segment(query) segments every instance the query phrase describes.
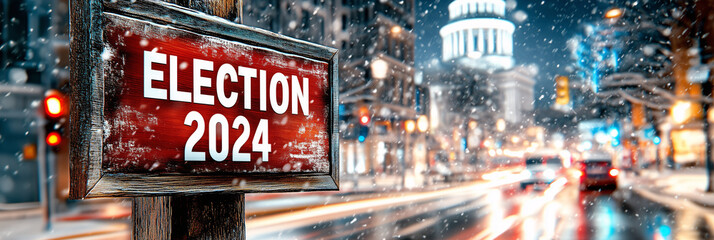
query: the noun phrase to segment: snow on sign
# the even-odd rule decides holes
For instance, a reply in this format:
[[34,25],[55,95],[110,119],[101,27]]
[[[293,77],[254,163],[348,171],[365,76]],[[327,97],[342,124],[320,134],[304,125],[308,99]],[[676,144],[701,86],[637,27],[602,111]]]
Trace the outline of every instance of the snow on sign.
[[329,173],[328,102],[328,63],[312,60],[222,39],[108,14],[105,19],[105,43],[103,51],[105,88],[105,134],[103,167],[108,172],[184,172],[191,173],[214,172],[306,172]]
[[[104,2],[104,12],[92,12],[102,19],[100,27],[78,26],[73,31],[86,31],[94,34],[76,34],[71,44],[76,60],[72,62],[74,91],[72,110],[72,173],[79,176],[72,186],[72,195],[77,198],[99,196],[137,196],[185,193],[230,191],[241,192],[318,190],[337,189],[337,137],[335,125],[336,107],[336,50],[225,21],[165,3],[140,1],[132,4],[124,2]],[[95,47],[83,54],[83,45],[101,41]],[[165,9],[164,15],[154,15],[150,9]]]

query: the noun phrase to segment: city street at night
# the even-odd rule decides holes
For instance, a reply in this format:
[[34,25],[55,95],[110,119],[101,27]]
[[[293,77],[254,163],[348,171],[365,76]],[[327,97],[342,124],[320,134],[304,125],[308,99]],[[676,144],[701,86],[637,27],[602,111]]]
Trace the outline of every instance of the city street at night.
[[299,239],[590,240],[714,240],[714,0],[0,0],[0,240],[122,239]]
[[[519,173],[517,169],[486,173],[486,178],[472,182],[434,185],[433,189],[398,191],[382,186],[384,190],[375,192],[366,188],[352,192],[345,191],[337,194],[305,193],[248,195],[247,227],[248,239],[475,239],[709,239],[712,235],[711,222],[714,218],[714,208],[666,195],[644,184],[649,178],[632,176],[620,179],[621,188],[604,190],[596,189],[583,191],[564,177],[544,188],[520,190],[518,186]],[[26,220],[14,221],[2,221],[3,226],[12,226],[0,233],[4,238],[13,239],[71,236],[101,239],[128,238],[130,234],[126,212],[131,208],[114,203],[102,203],[94,205],[112,207],[115,215],[103,215],[93,211],[86,211],[62,217],[58,223],[56,232],[51,234],[42,233],[40,226],[28,227],[27,223],[38,217],[30,213]]]
[[398,194],[347,194],[343,196],[317,196],[303,197],[318,202],[337,202],[321,206],[306,206],[306,210],[295,210],[263,216],[250,216],[247,223],[249,236],[259,239],[314,239],[318,238],[337,239],[433,239],[437,238],[444,239],[707,239],[713,236],[708,222],[714,219],[714,210],[690,203],[685,204],[665,195],[656,195],[645,187],[637,187],[637,182],[646,180],[632,177],[621,180],[623,188],[615,190],[592,190],[580,191],[577,186],[562,178],[542,190],[519,190],[512,180],[518,178],[517,174],[504,174],[496,179],[478,181],[431,191],[421,191]]

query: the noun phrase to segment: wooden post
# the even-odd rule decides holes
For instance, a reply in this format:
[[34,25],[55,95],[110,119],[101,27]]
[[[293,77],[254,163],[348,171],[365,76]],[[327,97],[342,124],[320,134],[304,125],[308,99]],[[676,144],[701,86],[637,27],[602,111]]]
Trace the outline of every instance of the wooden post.
[[[245,226],[245,193],[238,194],[211,194],[176,196],[144,197],[134,198],[132,211],[133,239],[246,239]],[[235,17],[235,22],[242,23],[242,0],[217,1],[208,1],[202,4],[203,1],[197,1],[187,7],[225,18]],[[167,2],[179,2],[170,0]]]
[[147,197],[134,198],[133,211],[132,210],[133,239],[245,239],[245,194],[203,194],[201,195],[175,196]]

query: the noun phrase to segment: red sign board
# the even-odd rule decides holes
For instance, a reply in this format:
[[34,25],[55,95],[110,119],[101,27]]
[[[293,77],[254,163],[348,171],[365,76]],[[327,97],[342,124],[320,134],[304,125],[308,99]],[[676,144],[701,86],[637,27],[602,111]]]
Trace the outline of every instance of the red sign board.
[[328,64],[294,55],[289,55],[240,43],[159,26],[118,16],[106,17],[104,37],[106,42],[102,55],[105,61],[105,86],[106,90],[104,114],[106,125],[103,167],[108,172],[208,173],[215,172],[329,172],[328,106],[330,101],[328,87]]
[[[237,191],[242,192],[321,190],[337,189],[336,72],[336,50],[232,23],[161,3],[144,2],[140,5],[126,5],[122,2],[103,2],[105,12],[91,12],[101,17],[101,25],[75,25],[74,32],[77,38],[71,42],[73,82],[72,110],[72,197],[79,198],[97,196],[137,196],[182,193]],[[160,5],[166,11],[158,15],[150,9],[152,4]]]

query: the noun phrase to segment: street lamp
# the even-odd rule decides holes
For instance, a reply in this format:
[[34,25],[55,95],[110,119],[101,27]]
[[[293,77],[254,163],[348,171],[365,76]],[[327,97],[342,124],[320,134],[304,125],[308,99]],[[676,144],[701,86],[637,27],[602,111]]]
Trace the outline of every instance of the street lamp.
[[608,19],[612,19],[621,17],[623,13],[623,10],[619,8],[611,8],[606,12],[604,17]]
[[403,29],[399,26],[395,26],[391,28],[391,33],[395,35],[399,34],[402,30]]
[[689,120],[691,116],[692,103],[689,101],[676,101],[672,107],[671,112],[671,116],[673,121],[678,124],[682,124]]
[[479,124],[475,121],[473,120],[471,120],[468,125],[470,130],[471,128],[472,130],[476,128],[478,125]]
[[506,123],[504,119],[498,119],[496,123],[496,127],[499,132],[503,132],[504,131],[506,127]]
[[376,79],[382,79],[386,78],[388,69],[389,67],[387,62],[381,59],[375,59],[371,64],[371,69],[372,77]]
[[414,121],[415,120],[406,120],[405,123],[405,129],[407,132],[408,133],[412,133],[416,129],[416,125]]
[[417,127],[420,132],[425,132],[427,131],[429,126],[429,122],[426,116],[425,115],[421,115],[417,120]]

